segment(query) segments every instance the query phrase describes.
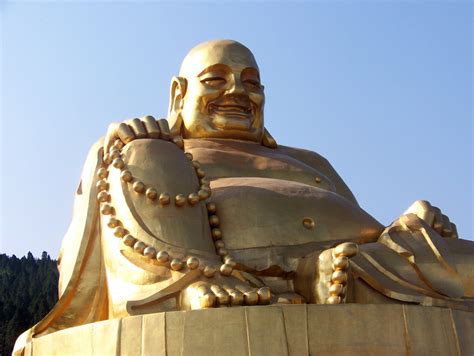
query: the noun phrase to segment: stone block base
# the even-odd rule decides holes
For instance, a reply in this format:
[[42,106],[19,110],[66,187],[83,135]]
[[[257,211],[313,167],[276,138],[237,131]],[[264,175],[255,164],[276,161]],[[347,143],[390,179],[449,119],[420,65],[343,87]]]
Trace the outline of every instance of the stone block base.
[[386,305],[378,304],[370,305],[346,304],[342,305],[301,305],[222,308],[197,311],[157,313],[99,322],[59,331],[33,340],[25,349],[27,355],[194,355],[339,355],[474,355],[474,313],[441,308],[393,304]]

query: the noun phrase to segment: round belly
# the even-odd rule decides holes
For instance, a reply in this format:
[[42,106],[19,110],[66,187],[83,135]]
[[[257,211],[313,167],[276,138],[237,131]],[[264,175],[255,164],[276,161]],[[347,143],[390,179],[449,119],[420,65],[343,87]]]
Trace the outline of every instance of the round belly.
[[212,181],[212,200],[216,203],[226,249],[233,250],[249,249],[264,247],[285,247],[301,245],[317,242],[324,242],[346,240],[355,241],[361,243],[372,241],[377,238],[384,227],[361,208],[335,193],[315,187],[290,181],[266,178],[239,178],[223,178]]

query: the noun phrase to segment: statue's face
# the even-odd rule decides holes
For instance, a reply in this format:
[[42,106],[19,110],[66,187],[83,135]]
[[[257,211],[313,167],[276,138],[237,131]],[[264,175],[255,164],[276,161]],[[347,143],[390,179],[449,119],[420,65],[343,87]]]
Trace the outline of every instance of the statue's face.
[[180,73],[180,77],[185,77],[187,81],[187,88],[183,99],[181,112],[184,124],[184,137],[189,138],[232,138],[260,142],[263,132],[263,118],[264,96],[263,87],[260,82],[260,77],[258,67],[252,54],[245,46],[233,41],[216,41],[206,43],[197,47],[190,52],[183,62]]

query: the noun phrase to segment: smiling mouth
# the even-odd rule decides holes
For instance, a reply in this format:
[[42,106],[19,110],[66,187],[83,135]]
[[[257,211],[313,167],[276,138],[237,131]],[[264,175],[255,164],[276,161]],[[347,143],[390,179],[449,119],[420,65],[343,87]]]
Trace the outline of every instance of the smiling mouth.
[[229,117],[234,117],[249,118],[250,114],[251,114],[252,110],[251,106],[244,106],[233,104],[219,105],[213,104],[209,104],[209,110],[210,114],[216,114],[220,116]]
[[210,118],[215,127],[220,130],[230,130],[247,131],[251,128],[253,121],[253,111],[251,105],[240,105],[233,103],[219,105],[214,103],[209,105],[208,109]]

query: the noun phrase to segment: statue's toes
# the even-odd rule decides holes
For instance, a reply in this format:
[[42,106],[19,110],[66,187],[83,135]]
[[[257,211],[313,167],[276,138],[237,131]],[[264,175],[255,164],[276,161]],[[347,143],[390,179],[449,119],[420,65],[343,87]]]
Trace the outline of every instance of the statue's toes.
[[256,289],[254,289],[244,293],[244,304],[249,306],[258,304],[259,298],[258,293]]
[[202,309],[211,308],[215,306],[216,302],[216,296],[212,293],[208,293],[204,295],[199,297],[201,310]]
[[333,259],[332,262],[332,271],[328,293],[329,295],[326,301],[327,304],[339,304],[345,302],[346,292],[346,288],[349,278],[349,270],[350,266],[349,259],[358,253],[358,244],[351,242],[347,242],[338,245],[333,249],[332,254]]
[[333,249],[333,257],[335,258],[344,256],[349,258],[355,256],[358,252],[358,246],[356,243],[352,242],[346,242],[340,244]]
[[270,304],[272,296],[271,291],[269,287],[260,287],[257,292],[259,301],[259,304]]
[[217,285],[212,285],[211,287],[211,291],[213,292],[216,297],[218,306],[227,306],[230,304],[231,298],[227,291]]
[[243,304],[245,305],[249,305],[249,306],[258,304],[259,298],[258,292],[256,288],[252,288],[246,285],[236,285],[236,289],[242,292],[244,300],[243,299]]
[[231,306],[238,306],[243,305],[244,301],[244,297],[243,293],[233,288],[225,288],[230,298],[230,302]]
[[209,287],[208,285],[203,285],[199,286],[197,295],[198,303],[193,303],[194,306],[198,306],[198,308],[192,308],[195,309],[202,309],[211,308],[215,306],[216,304],[217,298],[216,296]]

